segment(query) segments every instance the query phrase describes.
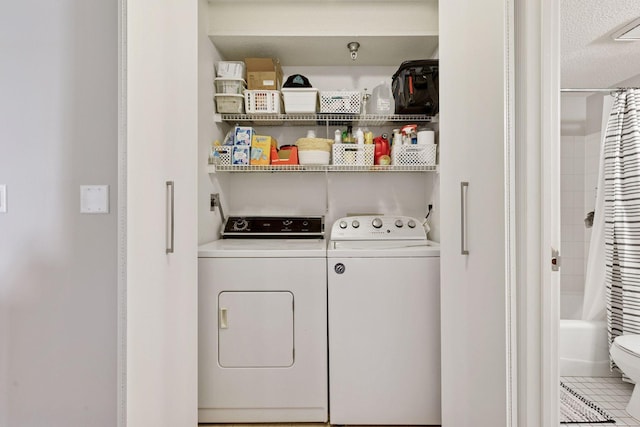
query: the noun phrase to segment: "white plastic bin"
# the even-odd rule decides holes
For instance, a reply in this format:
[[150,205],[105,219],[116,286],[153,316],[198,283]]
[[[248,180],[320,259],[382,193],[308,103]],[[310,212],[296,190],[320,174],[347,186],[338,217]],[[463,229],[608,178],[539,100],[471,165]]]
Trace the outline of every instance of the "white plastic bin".
[[246,87],[246,80],[239,78],[216,78],[214,81],[216,93],[221,94],[243,94]]
[[284,107],[285,113],[316,113],[318,109],[318,90],[314,88],[282,88],[281,90],[284,100]]
[[238,114],[244,114],[244,95],[228,94],[217,94],[214,95],[216,106],[217,113]]
[[337,113],[360,114],[362,97],[361,93],[357,91],[320,91],[320,113]]
[[245,107],[247,114],[263,113],[274,114],[278,114],[282,111],[280,91],[274,90],[245,90]]

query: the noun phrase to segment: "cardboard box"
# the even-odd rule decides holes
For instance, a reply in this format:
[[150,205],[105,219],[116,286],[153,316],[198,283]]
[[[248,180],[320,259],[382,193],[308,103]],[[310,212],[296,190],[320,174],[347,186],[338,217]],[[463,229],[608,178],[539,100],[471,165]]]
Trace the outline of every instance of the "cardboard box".
[[251,154],[250,165],[269,165],[270,161],[271,147],[273,146],[277,147],[277,143],[275,139],[270,136],[257,135],[253,135],[251,147]]
[[247,88],[250,90],[279,90],[282,86],[283,74],[279,60],[272,58],[245,58],[246,71],[247,77]]

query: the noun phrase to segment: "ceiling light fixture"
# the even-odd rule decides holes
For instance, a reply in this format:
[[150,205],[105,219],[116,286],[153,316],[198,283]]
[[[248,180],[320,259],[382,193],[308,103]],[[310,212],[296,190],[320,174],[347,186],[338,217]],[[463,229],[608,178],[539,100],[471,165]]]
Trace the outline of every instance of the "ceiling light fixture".
[[354,62],[356,60],[358,52],[360,45],[358,42],[349,42],[347,46],[350,52],[351,58]]
[[612,37],[616,41],[636,41],[640,40],[640,18],[638,18],[614,33]]

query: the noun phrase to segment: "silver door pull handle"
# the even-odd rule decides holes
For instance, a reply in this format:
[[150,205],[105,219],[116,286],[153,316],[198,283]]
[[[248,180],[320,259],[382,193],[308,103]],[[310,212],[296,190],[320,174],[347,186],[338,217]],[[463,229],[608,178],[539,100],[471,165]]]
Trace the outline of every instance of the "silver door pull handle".
[[467,247],[467,193],[469,185],[469,182],[460,182],[461,200],[461,255],[469,255],[469,251]]
[[173,253],[174,251],[174,181],[166,181],[166,185],[167,197],[166,201],[167,205],[167,224],[166,247],[166,254]]

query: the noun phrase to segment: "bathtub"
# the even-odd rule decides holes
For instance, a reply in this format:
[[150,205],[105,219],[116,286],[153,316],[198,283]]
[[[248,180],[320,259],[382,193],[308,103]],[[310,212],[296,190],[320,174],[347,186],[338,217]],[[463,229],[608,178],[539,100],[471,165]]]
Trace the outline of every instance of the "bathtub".
[[561,376],[585,376],[598,377],[619,376],[609,370],[608,339],[606,325],[606,321],[589,321],[564,319],[560,321],[559,336],[559,371]]

